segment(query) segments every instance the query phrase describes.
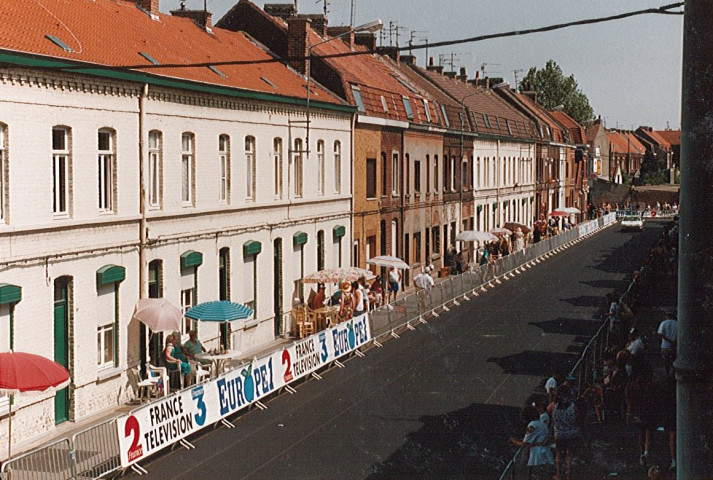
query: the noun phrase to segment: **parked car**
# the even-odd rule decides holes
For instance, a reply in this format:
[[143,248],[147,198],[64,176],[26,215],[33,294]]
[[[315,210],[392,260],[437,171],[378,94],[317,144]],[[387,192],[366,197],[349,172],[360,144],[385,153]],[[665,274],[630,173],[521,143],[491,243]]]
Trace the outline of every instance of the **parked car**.
[[632,230],[643,231],[644,222],[642,216],[638,214],[634,214],[632,215],[626,215],[622,217],[620,226],[622,231]]

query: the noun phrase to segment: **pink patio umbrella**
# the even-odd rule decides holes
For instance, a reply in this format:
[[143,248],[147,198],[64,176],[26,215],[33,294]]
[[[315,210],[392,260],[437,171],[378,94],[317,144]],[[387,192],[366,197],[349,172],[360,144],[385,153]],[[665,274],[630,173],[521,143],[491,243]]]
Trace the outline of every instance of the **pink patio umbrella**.
[[10,394],[9,433],[8,458],[11,457],[12,431],[12,404],[14,395],[21,392],[44,392],[56,390],[60,390],[68,385],[70,381],[69,373],[62,365],[39,355],[12,351],[0,353],[0,392]]

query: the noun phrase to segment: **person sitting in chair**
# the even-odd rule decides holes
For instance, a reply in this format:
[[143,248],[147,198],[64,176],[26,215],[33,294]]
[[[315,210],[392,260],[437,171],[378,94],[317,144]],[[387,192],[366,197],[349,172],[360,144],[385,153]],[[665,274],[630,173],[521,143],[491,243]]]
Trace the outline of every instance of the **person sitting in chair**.
[[198,361],[199,363],[207,365],[211,363],[211,361],[207,359],[196,358],[196,356],[206,352],[205,348],[202,344],[200,340],[197,339],[197,333],[194,329],[189,332],[189,340],[185,342],[183,348],[184,348],[186,357]]
[[184,385],[190,385],[192,376],[193,376],[192,369],[181,347],[176,345],[175,335],[171,334],[166,337],[166,346],[163,354],[167,370],[172,371],[179,370],[184,377],[185,380]]

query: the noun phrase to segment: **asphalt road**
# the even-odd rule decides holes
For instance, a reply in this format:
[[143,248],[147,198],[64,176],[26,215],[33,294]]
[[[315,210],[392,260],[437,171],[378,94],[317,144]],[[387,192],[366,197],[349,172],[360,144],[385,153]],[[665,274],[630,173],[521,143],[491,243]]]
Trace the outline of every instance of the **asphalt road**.
[[310,380],[298,386],[296,395],[285,394],[271,400],[266,411],[254,410],[234,419],[235,429],[220,427],[192,439],[197,448],[190,451],[180,448],[144,463],[149,479],[290,479],[497,478],[513,454],[505,439],[524,430],[518,418],[519,410],[533,392],[541,392],[545,381],[555,367],[571,366],[598,325],[605,294],[616,289],[623,291],[661,231],[661,223],[648,222],[644,233],[621,233],[615,225],[555,256],[417,328],[366,352],[365,358],[355,357],[346,363],[344,369],[334,368],[323,374],[323,381]]

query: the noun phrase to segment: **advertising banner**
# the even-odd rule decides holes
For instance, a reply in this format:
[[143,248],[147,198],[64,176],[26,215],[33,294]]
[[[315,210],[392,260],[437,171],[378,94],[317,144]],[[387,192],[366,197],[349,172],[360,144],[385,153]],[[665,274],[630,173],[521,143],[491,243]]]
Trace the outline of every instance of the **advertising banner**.
[[210,381],[153,402],[117,419],[121,464],[125,468],[222,419],[277,391],[290,383],[306,376],[335,360],[346,355],[370,341],[371,337],[368,315],[364,314],[296,342],[285,348],[245,364]]

